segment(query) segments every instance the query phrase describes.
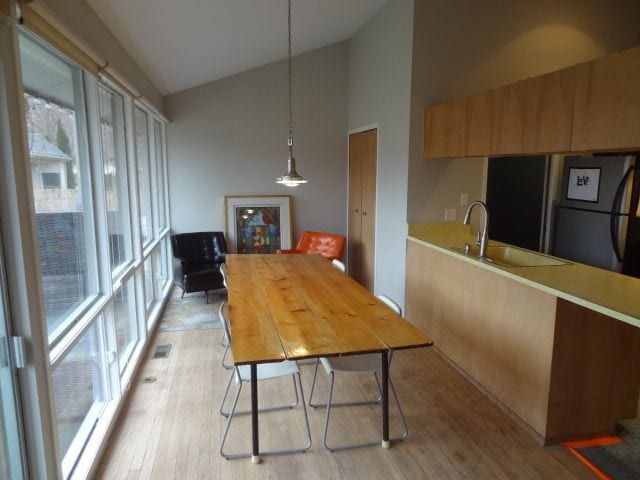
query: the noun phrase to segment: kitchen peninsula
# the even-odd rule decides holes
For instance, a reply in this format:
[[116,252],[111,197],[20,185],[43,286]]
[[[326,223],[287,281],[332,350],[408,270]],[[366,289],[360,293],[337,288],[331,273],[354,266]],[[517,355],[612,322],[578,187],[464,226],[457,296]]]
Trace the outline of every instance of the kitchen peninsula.
[[580,264],[526,267],[505,267],[485,262],[456,251],[474,240],[466,226],[455,224],[411,225],[407,242],[406,305],[407,319],[432,336],[437,350],[478,387],[524,424],[527,429],[543,443],[614,432],[616,421],[637,416],[640,378],[640,280]]

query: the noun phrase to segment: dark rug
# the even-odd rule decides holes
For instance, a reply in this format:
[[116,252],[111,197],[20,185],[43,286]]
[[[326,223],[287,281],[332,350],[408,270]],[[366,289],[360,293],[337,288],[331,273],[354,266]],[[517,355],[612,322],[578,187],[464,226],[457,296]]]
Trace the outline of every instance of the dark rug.
[[225,289],[209,291],[208,298],[208,303],[206,303],[206,297],[204,292],[198,292],[189,294],[185,294],[184,298],[180,298],[182,291],[178,288],[174,288],[168,301],[160,320],[159,331],[204,330],[202,329],[222,328],[219,317],[218,310],[221,302],[226,299],[227,294]]
[[602,479],[623,480],[640,480],[640,417],[631,420],[620,422],[619,426],[620,430],[619,437],[610,437],[583,442],[571,442],[564,445],[579,458]]

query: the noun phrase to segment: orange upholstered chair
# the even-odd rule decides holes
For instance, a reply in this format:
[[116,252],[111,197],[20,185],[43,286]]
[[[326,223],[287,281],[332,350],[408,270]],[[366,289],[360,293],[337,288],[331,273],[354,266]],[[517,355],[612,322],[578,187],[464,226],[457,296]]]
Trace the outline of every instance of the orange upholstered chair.
[[340,235],[329,233],[309,231],[304,231],[295,249],[285,249],[277,250],[277,254],[318,253],[331,260],[338,259],[342,257],[345,241],[345,237]]

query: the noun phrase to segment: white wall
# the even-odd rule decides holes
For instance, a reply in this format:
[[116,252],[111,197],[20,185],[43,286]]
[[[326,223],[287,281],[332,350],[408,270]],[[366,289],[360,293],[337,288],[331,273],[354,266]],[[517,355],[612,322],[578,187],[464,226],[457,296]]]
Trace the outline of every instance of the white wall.
[[477,2],[462,0],[415,0],[411,114],[411,128],[408,221],[442,221],[445,208],[459,207],[459,194],[476,185],[476,192],[482,189],[481,168],[466,161],[455,160],[427,161],[422,158],[423,132],[423,110],[425,106],[468,94],[475,93],[599,57],[608,53],[638,45],[640,29],[637,20],[640,15],[640,2],[633,0],[538,0],[534,1],[488,0]]
[[281,61],[165,97],[165,109],[171,121],[168,127],[169,176],[172,226],[175,232],[210,230],[225,230],[223,195],[293,194],[294,226],[294,240],[302,230],[318,230],[346,234],[347,76],[348,42],[341,42],[294,57],[294,152],[299,173],[309,180],[308,184],[292,189],[276,184],[274,180],[286,170],[288,154],[287,139],[288,122],[287,103],[287,62]]
[[406,238],[407,174],[409,128],[413,0],[390,0],[351,38],[349,65],[349,130],[378,123],[378,146],[375,292],[387,294],[399,303],[404,304],[404,282]]

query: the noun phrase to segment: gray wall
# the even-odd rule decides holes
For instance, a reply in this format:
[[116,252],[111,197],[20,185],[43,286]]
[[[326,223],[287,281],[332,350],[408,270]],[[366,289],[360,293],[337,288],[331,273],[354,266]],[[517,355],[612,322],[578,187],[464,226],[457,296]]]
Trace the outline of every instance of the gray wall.
[[294,244],[301,230],[317,230],[346,234],[347,165],[346,160],[348,42],[342,42],[294,57],[294,152],[299,173],[309,180],[308,184],[292,189],[276,184],[275,180],[286,168],[288,155],[287,138],[288,121],[287,106],[287,62],[281,61],[165,97],[165,109],[170,119],[168,134],[169,176],[172,226],[176,232],[208,230],[225,230],[223,195],[293,194],[294,228]]
[[406,239],[407,173],[409,130],[413,0],[389,0],[351,40],[349,66],[349,130],[356,129],[373,124],[379,124],[378,142],[375,292],[387,294],[399,303],[404,304],[404,282]]
[[445,208],[459,208],[459,194],[482,191],[482,169],[480,160],[475,164],[466,160],[444,160],[430,161],[422,159],[423,131],[423,110],[425,106],[468,94],[474,93],[545,73],[637,45],[639,40],[640,3],[635,0],[542,0],[534,1],[488,0],[481,2],[470,2],[466,0],[415,0],[411,111],[411,128],[408,219],[412,222],[425,221],[443,221]]
[[56,18],[62,24],[99,54],[108,59],[110,65],[131,84],[140,91],[147,101],[160,112],[162,112],[162,97],[159,91],[127,53],[115,37],[100,19],[85,0],[39,0]]

